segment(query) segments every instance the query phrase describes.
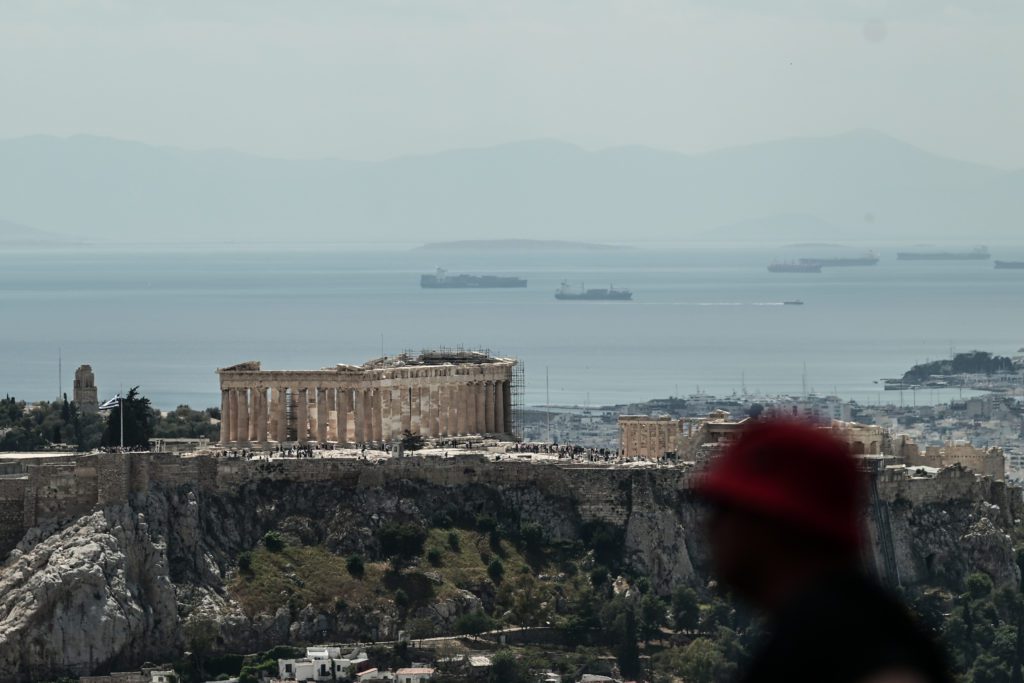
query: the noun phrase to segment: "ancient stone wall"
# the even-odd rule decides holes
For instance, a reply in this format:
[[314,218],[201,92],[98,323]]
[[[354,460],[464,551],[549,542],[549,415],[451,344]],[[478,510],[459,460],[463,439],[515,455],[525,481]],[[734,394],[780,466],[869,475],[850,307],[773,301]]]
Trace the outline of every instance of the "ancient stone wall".
[[20,539],[25,531],[24,520],[25,495],[27,476],[18,475],[0,478],[0,548],[5,549],[13,547]]
[[[166,487],[189,487],[229,495],[245,486],[266,480],[288,482],[331,482],[343,489],[366,490],[403,480],[451,488],[478,485],[504,491],[515,489],[534,491],[549,498],[570,501],[582,522],[601,521],[624,527],[644,522],[654,530],[667,521],[636,515],[646,508],[672,510],[688,494],[696,468],[666,467],[643,469],[506,460],[491,461],[479,455],[399,458],[377,463],[348,459],[282,459],[270,461],[215,458],[210,456],[184,457],[173,454],[130,453],[86,455],[24,466],[25,474],[0,476],[0,553],[8,553],[29,527],[67,520],[103,506],[125,502],[157,484]],[[935,505],[950,501],[986,501],[1000,525],[1009,525],[1024,515],[1020,490],[988,477],[979,477],[959,466],[929,477],[913,477],[913,470],[894,468],[878,474],[876,498],[890,510]],[[868,510],[869,535],[876,546],[876,556],[885,554],[885,531],[878,528],[877,510]],[[676,542],[675,537],[666,537],[665,542]],[[885,528],[894,526],[884,518]]]

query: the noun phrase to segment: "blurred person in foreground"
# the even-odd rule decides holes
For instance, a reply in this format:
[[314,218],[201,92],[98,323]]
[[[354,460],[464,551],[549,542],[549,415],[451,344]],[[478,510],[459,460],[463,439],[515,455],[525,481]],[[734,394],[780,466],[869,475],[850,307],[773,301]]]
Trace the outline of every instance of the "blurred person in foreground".
[[715,572],[724,585],[767,616],[767,634],[739,679],[746,682],[885,683],[945,683],[951,680],[942,651],[912,619],[907,610],[864,572],[860,554],[865,479],[847,445],[822,429],[796,422],[766,421],[752,425],[713,462],[697,486],[697,495],[709,504],[708,537]]

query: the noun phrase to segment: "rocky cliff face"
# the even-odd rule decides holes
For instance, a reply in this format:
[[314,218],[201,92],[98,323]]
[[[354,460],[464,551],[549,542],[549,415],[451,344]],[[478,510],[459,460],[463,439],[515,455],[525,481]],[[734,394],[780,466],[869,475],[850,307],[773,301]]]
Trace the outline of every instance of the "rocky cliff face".
[[[356,614],[342,605],[329,609],[292,603],[283,595],[275,609],[247,615],[227,589],[240,552],[253,548],[268,530],[277,530],[303,544],[322,547],[337,555],[374,554],[375,530],[388,521],[468,520],[483,513],[515,527],[520,522],[539,525],[550,540],[573,541],[588,520],[585,508],[596,505],[527,483],[446,486],[403,478],[372,487],[339,486],[336,482],[255,481],[227,493],[185,485],[171,487],[155,484],[128,503],[96,511],[60,528],[32,529],[0,570],[0,680],[26,681],[136,666],[144,660],[165,661],[181,654],[195,624],[212,624],[211,648],[244,653],[284,643],[353,639],[367,633],[391,634],[398,623],[394,609]],[[1014,521],[980,494],[936,506],[897,501],[892,507],[893,536],[901,566],[913,567],[904,580],[956,584],[971,569],[984,569],[999,582],[1017,577],[1007,530]],[[706,561],[697,532],[697,513],[684,491],[660,485],[650,472],[639,471],[627,478],[617,505],[627,564],[664,594],[677,584],[704,582]],[[482,592],[460,591],[426,606],[413,615],[444,627],[493,598]]]

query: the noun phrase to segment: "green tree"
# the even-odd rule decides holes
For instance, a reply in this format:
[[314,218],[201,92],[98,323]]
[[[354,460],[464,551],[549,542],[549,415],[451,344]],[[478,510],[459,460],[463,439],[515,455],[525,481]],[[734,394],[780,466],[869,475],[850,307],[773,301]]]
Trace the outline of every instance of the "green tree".
[[734,678],[737,667],[736,663],[728,660],[714,640],[707,638],[697,638],[690,643],[673,657],[662,660],[661,665],[688,683],[716,683]]
[[490,683],[533,683],[529,668],[524,662],[508,651],[500,651],[492,657],[492,664],[489,679]]
[[201,411],[194,410],[187,405],[179,405],[175,410],[163,415],[157,414],[154,426],[154,436],[169,438],[199,438],[204,437],[215,441],[219,436],[219,425],[214,422],[215,414],[219,417],[219,410],[211,408]]
[[409,430],[405,430],[401,437],[401,443],[403,451],[411,451],[411,452],[420,450],[424,447],[425,443],[424,437],[422,435],[413,433]]
[[673,626],[676,631],[691,630],[697,628],[700,618],[700,608],[696,592],[691,588],[683,586],[676,589],[672,595],[671,609]]
[[652,593],[645,593],[640,601],[638,625],[639,635],[646,643],[659,634],[661,627],[666,624],[668,608],[664,601],[660,599]]
[[155,418],[151,408],[149,399],[139,395],[137,386],[130,389],[127,395],[121,400],[121,405],[109,411],[105,428],[102,439],[102,445],[109,447],[115,447],[119,445],[121,440],[121,410],[125,411],[123,424],[124,436],[123,442],[125,447],[149,448],[149,442],[153,435]]

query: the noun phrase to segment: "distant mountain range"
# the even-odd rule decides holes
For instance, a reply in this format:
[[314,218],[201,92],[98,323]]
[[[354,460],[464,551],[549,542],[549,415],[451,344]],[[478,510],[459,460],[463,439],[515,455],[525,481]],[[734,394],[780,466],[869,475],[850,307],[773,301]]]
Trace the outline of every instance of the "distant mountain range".
[[42,245],[66,243],[79,240],[69,240],[64,236],[36,229],[6,220],[0,218],[0,244],[19,245]]
[[0,141],[0,216],[12,222],[62,234],[73,241],[186,242],[387,242],[415,244],[438,241],[519,238],[631,243],[702,240],[778,242],[863,240],[992,241],[1020,239],[1024,225],[1024,171],[1006,171],[940,157],[873,131],[859,131],[833,137],[792,139],[693,156],[634,146],[594,151],[555,141],[534,141],[372,162],[275,160],[226,151],[195,152],[87,136],[64,138],[39,136]]

